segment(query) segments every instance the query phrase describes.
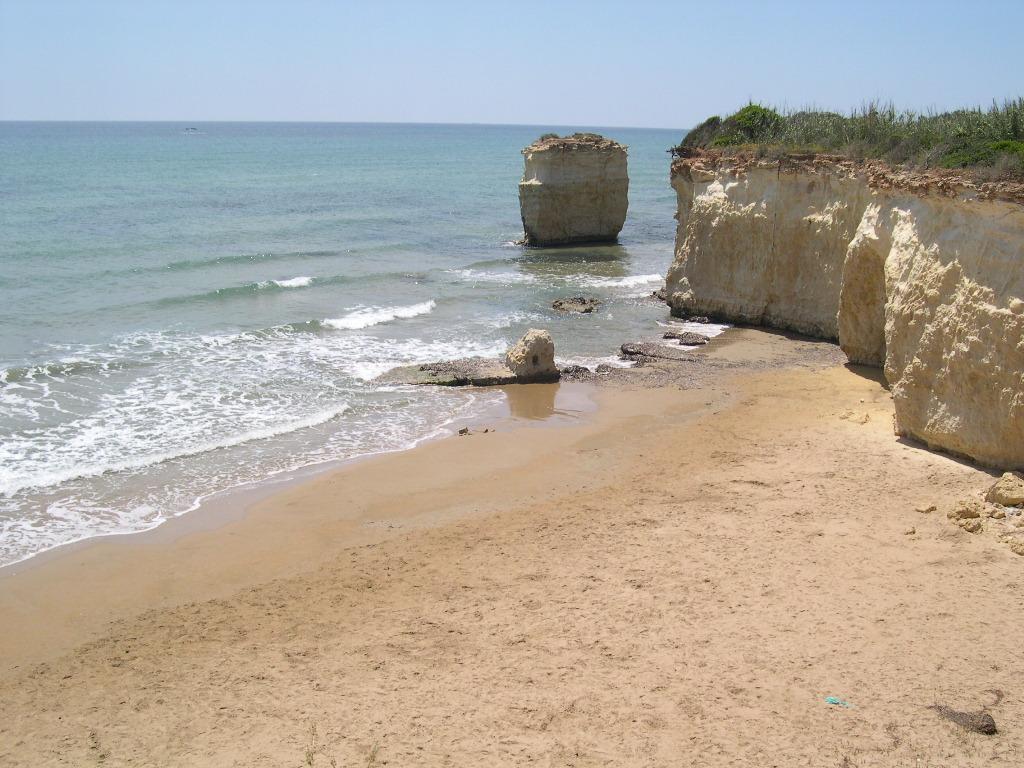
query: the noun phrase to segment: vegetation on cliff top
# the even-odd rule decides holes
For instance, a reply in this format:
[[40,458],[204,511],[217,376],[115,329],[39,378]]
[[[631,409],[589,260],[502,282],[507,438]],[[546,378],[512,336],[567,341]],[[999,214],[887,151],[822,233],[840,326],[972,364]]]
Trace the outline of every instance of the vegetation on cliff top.
[[894,106],[869,103],[846,116],[832,112],[808,110],[781,113],[769,107],[751,103],[726,118],[711,117],[690,131],[672,153],[682,156],[697,148],[780,150],[791,152],[835,153],[856,159],[879,159],[893,164],[924,168],[968,168],[985,171],[990,176],[1024,176],[1024,97],[985,109],[978,108],[939,113],[921,113],[897,110]]
[[622,146],[618,142],[595,133],[587,132],[577,132],[570,135],[560,136],[556,133],[544,133],[526,149],[534,149],[549,146],[558,146],[570,149],[583,147],[603,149]]

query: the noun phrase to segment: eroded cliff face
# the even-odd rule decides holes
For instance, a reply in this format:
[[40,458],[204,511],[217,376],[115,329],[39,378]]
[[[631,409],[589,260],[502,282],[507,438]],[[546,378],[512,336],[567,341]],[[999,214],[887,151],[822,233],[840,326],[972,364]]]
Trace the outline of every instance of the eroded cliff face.
[[806,177],[778,174],[774,169],[754,167],[739,176],[694,168],[672,176],[679,199],[677,257],[667,276],[670,302],[694,314],[713,314],[741,322],[783,328],[831,339],[838,338],[837,311],[845,250],[868,203],[861,185],[854,180],[835,176]]
[[560,245],[584,242],[615,242],[625,220],[628,201],[628,180],[626,146],[593,134],[576,134],[569,137],[540,139],[524,149],[524,174],[518,188],[526,243],[532,245]]
[[672,180],[679,199],[676,257],[667,277],[667,298],[676,314],[710,314],[724,319],[782,327],[838,341],[852,362],[883,366],[894,397],[897,432],[990,466],[1024,468],[1024,207],[1018,199],[1002,199],[970,185],[903,183],[895,175],[847,163],[804,163],[795,166],[682,160],[674,163]]

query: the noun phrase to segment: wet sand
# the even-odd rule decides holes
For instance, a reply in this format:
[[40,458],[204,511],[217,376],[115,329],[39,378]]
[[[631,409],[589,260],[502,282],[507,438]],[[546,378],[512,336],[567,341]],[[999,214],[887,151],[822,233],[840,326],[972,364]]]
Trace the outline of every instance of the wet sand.
[[[317,475],[219,515],[179,519],[150,535],[93,542],[0,575],[0,764],[141,766],[420,765],[1018,765],[1024,762],[1024,662],[1018,650],[1024,607],[1020,576],[1024,561],[986,534],[968,535],[942,514],[954,500],[981,492],[991,474],[893,437],[891,400],[873,372],[843,367],[833,348],[746,329],[712,345],[701,362],[664,363],[613,386],[515,389],[516,411],[535,414],[542,429],[495,417],[496,431],[446,439]],[[972,710],[989,705],[1000,733],[984,737],[938,717],[932,703]],[[544,421],[562,390],[598,404],[591,415],[567,407],[553,425]]]

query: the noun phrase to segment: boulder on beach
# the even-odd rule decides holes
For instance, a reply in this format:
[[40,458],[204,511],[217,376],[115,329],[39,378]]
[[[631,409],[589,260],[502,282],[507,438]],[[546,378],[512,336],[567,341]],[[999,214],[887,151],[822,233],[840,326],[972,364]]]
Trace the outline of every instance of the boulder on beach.
[[597,134],[577,133],[563,138],[549,133],[521,151],[524,156],[524,175],[518,187],[526,245],[547,246],[616,241],[625,220],[628,202],[627,147]]
[[594,312],[601,304],[600,300],[592,297],[580,297],[559,298],[552,302],[552,308],[557,311],[569,313],[572,312],[586,314]]
[[1006,472],[995,484],[991,486],[986,495],[987,501],[1005,506],[1017,506],[1024,505],[1024,475],[1018,472]]
[[506,354],[505,363],[519,381],[551,381],[559,379],[559,372],[554,360],[554,342],[549,332],[545,330],[530,329]]

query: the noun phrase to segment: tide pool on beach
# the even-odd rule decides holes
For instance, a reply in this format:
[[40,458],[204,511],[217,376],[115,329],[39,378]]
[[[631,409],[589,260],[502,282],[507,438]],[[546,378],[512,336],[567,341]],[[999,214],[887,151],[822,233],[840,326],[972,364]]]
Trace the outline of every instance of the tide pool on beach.
[[[658,337],[665,307],[649,299],[671,261],[675,199],[667,178],[666,148],[678,142],[682,131],[594,128],[629,146],[629,213],[618,246],[524,249],[514,243],[522,234],[517,197],[522,147],[553,127],[359,124],[131,123],[1,123],[0,128],[0,443],[0,566],[90,536],[145,530],[195,507],[202,498],[310,465],[409,447],[494,404],[499,392],[437,391],[379,386],[372,379],[392,366],[472,355],[497,355],[530,326],[552,330],[559,361],[593,365],[610,358],[623,340]],[[592,316],[560,315],[549,308],[553,298],[592,295],[604,303]]]

